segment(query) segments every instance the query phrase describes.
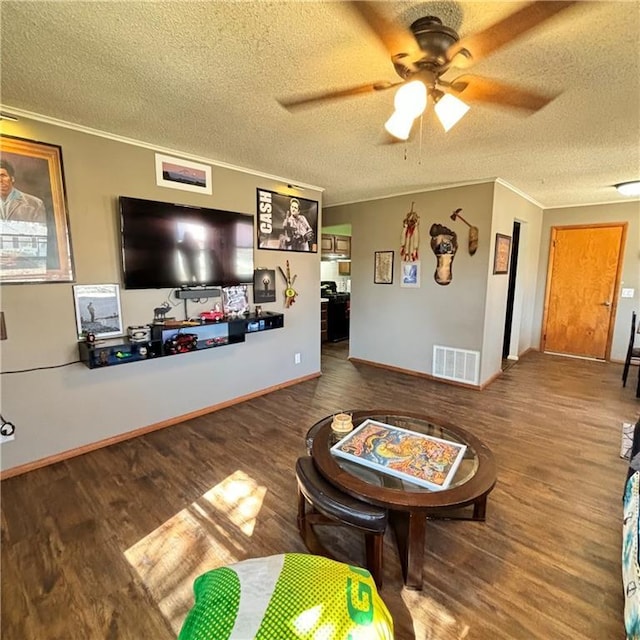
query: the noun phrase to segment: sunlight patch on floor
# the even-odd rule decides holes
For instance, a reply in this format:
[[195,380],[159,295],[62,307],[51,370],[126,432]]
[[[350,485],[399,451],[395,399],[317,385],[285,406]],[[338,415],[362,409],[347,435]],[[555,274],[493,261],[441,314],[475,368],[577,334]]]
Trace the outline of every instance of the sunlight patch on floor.
[[136,571],[173,629],[177,633],[189,609],[193,604],[193,583],[196,577],[212,569],[236,562],[244,557],[267,491],[266,487],[259,485],[247,474],[238,470],[210,489],[199,498],[176,514],[124,552],[125,557]]
[[[440,602],[428,596],[423,592],[403,589],[401,595],[403,601],[409,611],[420,611],[422,616],[418,619],[414,619],[414,631],[416,640],[440,639],[455,640],[464,640],[469,637],[470,626],[457,620]],[[429,612],[425,617],[424,612]]]

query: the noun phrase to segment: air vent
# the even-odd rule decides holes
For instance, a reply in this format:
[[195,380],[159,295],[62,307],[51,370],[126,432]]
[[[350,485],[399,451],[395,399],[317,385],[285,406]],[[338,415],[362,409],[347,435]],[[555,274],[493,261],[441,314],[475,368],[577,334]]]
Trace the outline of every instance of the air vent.
[[480,351],[474,351],[434,345],[433,352],[433,359],[432,376],[468,384],[479,384],[479,371]]

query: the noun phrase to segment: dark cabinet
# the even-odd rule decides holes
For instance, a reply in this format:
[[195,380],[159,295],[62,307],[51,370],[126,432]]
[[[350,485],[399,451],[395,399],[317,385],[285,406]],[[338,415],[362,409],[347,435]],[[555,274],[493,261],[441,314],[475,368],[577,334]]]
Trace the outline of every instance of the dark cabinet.
[[322,301],[321,304],[321,329],[320,327],[321,335],[321,343],[328,340],[328,301]]

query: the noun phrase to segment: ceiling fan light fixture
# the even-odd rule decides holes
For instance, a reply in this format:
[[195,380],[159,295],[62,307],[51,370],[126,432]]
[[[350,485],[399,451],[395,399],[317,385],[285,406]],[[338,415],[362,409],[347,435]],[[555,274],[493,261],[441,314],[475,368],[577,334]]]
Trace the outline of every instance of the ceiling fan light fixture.
[[386,131],[395,138],[402,140],[408,140],[414,120],[414,117],[405,113],[396,110],[387,121],[384,126]]
[[396,112],[411,118],[413,120],[420,115],[425,109],[427,105],[427,89],[423,82],[419,80],[415,80],[404,84],[397,90],[394,99],[394,104]]
[[469,111],[469,106],[459,99],[450,94],[446,93],[436,98],[434,109],[445,131],[447,132]]
[[640,196],[640,180],[633,181],[629,181],[621,183],[615,185],[615,187],[621,195],[632,197],[635,196]]

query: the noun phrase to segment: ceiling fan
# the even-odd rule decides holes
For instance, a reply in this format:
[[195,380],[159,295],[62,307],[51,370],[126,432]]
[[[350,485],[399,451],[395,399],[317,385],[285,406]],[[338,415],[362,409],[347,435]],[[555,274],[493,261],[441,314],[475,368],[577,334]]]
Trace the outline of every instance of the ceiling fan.
[[466,74],[449,81],[442,78],[450,68],[466,69],[577,2],[576,1],[550,1],[532,2],[483,30],[461,39],[453,28],[445,26],[437,16],[427,16],[414,21],[409,29],[389,19],[378,7],[385,3],[360,1],[348,3],[364,20],[378,37],[389,53],[396,72],[402,80],[395,82],[377,82],[336,90],[278,100],[288,110],[318,105],[323,102],[398,87],[394,101],[395,110],[384,127],[395,139],[408,140],[414,120],[422,114],[430,99],[434,104],[434,109],[446,132],[459,121],[469,108],[466,102],[482,102],[534,112],[542,108],[557,96],[533,91],[494,79]]

